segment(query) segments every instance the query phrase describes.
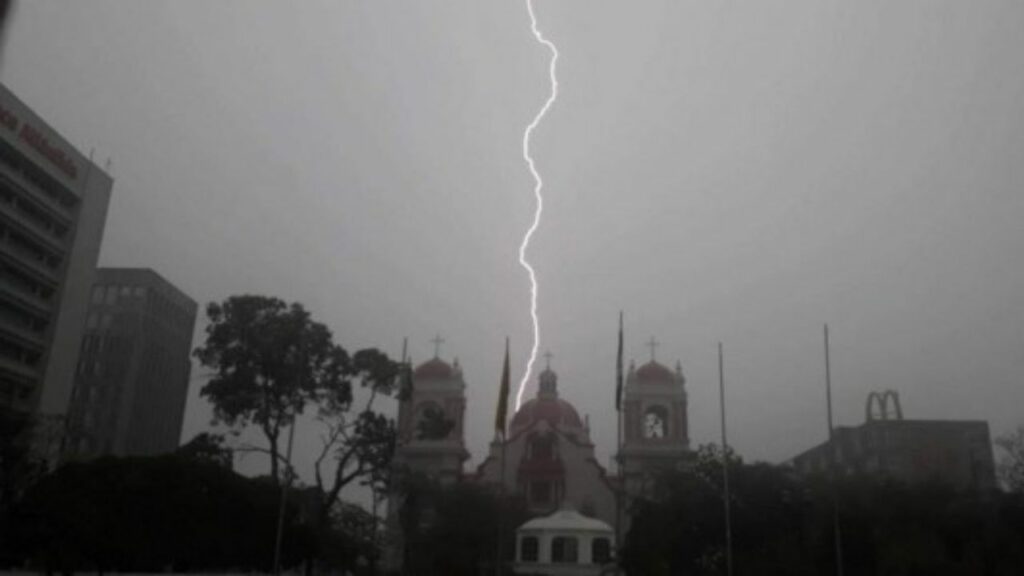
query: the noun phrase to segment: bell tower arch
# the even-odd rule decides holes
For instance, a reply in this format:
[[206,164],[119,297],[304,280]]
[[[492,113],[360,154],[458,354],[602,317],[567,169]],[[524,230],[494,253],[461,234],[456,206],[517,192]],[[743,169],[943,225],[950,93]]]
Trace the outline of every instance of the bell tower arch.
[[623,434],[621,450],[618,457],[621,478],[627,495],[635,497],[649,492],[651,481],[660,471],[681,468],[691,456],[689,434],[687,391],[681,365],[678,361],[674,371],[658,362],[654,354],[658,343],[653,339],[647,344],[651,349],[651,360],[638,368],[631,363],[623,392]]

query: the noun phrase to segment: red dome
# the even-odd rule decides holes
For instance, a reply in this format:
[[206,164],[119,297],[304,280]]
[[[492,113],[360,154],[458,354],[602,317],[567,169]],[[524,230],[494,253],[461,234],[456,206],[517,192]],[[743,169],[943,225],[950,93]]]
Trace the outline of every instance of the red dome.
[[575,408],[568,402],[555,398],[540,398],[530,400],[523,404],[513,417],[511,427],[513,431],[524,428],[540,420],[545,420],[552,426],[563,428],[582,428],[582,422]]
[[435,379],[440,380],[453,378],[455,374],[453,367],[439,358],[436,357],[416,367],[414,374],[414,378],[419,379]]
[[674,382],[675,376],[671,370],[663,365],[652,360],[636,370],[635,375],[638,381],[657,382]]

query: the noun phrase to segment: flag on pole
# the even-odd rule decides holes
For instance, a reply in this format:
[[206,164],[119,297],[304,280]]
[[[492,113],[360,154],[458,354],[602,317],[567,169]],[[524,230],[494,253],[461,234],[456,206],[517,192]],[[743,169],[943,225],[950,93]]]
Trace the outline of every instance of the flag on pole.
[[507,412],[508,406],[508,397],[510,390],[510,372],[509,341],[506,337],[506,344],[505,355],[501,379],[495,422],[495,430],[503,440],[505,437]]
[[616,411],[621,411],[621,403],[623,387],[623,314],[620,310],[618,338],[617,358],[616,369],[616,379],[615,402]]

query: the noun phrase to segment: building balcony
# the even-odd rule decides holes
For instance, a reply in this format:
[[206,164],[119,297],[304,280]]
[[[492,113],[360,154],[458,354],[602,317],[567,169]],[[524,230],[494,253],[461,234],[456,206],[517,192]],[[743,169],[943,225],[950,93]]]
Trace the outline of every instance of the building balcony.
[[22,190],[31,195],[31,200],[50,213],[58,220],[70,227],[76,218],[72,209],[61,204],[44,192],[38,190],[38,186],[31,182],[20,173],[7,165],[0,162],[0,178],[11,184],[14,188]]
[[23,289],[0,277],[0,296],[22,307],[32,310],[35,313],[47,317],[51,314],[51,303],[34,294]]
[[40,261],[36,256],[25,251],[4,241],[0,241],[0,258],[28,272],[44,283],[51,287],[56,287],[60,282],[61,275],[59,269],[50,266]]
[[25,214],[21,212],[12,204],[5,202],[0,202],[0,214],[6,225],[19,231],[33,241],[38,243],[46,250],[55,255],[63,255],[66,251],[66,240],[58,238],[53,231],[48,229],[32,220]]

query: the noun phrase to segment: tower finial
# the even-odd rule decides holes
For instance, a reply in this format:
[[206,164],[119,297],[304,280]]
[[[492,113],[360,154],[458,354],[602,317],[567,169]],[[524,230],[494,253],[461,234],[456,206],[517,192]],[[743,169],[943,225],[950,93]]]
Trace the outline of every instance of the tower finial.
[[550,367],[551,363],[551,359],[553,355],[550,351],[546,351],[543,356],[544,356],[546,363],[546,369],[548,370],[552,369]]
[[656,348],[661,344],[652,336],[650,340],[647,342],[647,346],[651,349],[651,361],[654,362],[656,358]]
[[438,333],[431,341],[434,345],[434,358],[439,358],[441,343],[442,345],[445,341]]

